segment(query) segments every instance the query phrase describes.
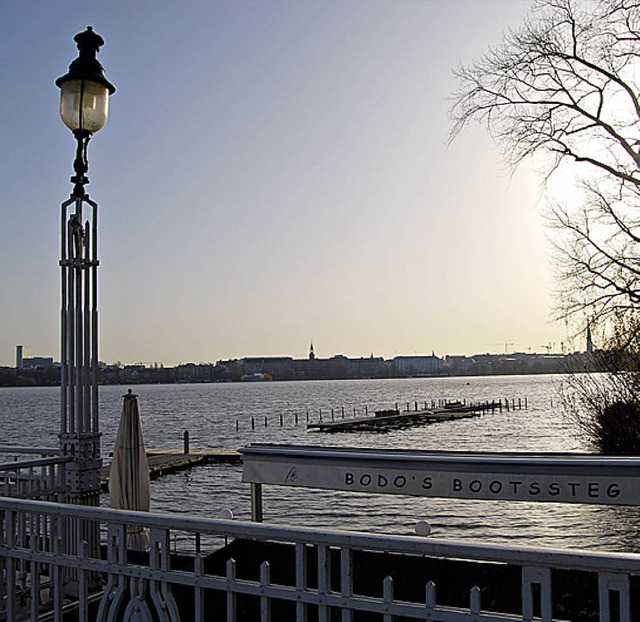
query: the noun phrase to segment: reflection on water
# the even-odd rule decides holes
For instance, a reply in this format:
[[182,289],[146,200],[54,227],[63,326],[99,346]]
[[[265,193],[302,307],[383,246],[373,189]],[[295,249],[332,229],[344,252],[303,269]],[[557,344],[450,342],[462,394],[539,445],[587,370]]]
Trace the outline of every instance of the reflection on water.
[[[557,403],[557,388],[562,379],[557,376],[504,377],[186,385],[136,386],[145,436],[148,447],[181,447],[183,431],[189,429],[192,447],[236,448],[255,442],[285,442],[324,445],[445,450],[528,451],[588,451],[587,446],[552,403]],[[518,502],[450,500],[269,487],[264,488],[265,520],[321,527],[347,528],[376,532],[411,533],[417,520],[426,519],[432,524],[432,536],[500,543],[640,552],[640,513],[635,507],[589,506]],[[326,434],[306,431],[306,413],[316,421],[321,409],[327,418],[332,408],[339,417],[344,407],[345,414],[391,407],[442,399],[490,400],[527,398],[529,410],[510,410],[470,419],[379,433]],[[231,508],[237,518],[250,518],[249,486],[241,483],[240,466],[214,465],[165,476],[152,483],[152,509],[214,518],[222,508]],[[0,414],[4,444],[57,445],[58,391],[50,388],[0,389]],[[104,456],[113,446],[125,386],[100,388],[100,406]]]

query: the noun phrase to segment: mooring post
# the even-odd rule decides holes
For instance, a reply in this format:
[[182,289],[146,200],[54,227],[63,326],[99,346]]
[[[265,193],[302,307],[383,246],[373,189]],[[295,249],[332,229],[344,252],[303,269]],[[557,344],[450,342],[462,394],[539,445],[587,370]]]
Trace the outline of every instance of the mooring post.
[[189,431],[185,430],[183,435],[184,439],[183,444],[183,450],[184,454],[189,454]]

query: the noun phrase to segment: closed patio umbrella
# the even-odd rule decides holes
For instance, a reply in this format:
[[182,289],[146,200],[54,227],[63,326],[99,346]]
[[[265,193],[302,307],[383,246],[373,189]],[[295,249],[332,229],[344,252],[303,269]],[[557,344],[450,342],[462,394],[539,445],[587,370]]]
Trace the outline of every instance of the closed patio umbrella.
[[[109,486],[111,506],[118,509],[141,511],[150,511],[150,488],[149,467],[145,449],[139,413],[137,397],[130,389],[124,397],[123,408],[115,443],[112,463],[110,469]],[[147,536],[142,529],[134,525],[128,525],[127,530],[127,548],[138,550],[146,550],[149,544]]]

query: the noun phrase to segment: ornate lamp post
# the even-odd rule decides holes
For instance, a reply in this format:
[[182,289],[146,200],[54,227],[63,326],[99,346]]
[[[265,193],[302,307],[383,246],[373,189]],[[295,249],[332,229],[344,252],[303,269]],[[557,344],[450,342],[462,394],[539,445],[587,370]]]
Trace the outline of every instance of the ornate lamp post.
[[[103,127],[107,120],[109,98],[116,88],[105,78],[105,70],[95,56],[105,41],[88,26],[85,31],[74,36],[80,55],[70,64],[68,73],[55,81],[61,92],[60,116],[78,142],[71,181],[74,185],[69,199],[61,204],[61,375],[60,442],[61,453],[73,459],[66,467],[67,502],[88,505],[98,505],[99,489],[99,473],[101,464],[97,382],[98,352],[97,269],[99,264],[97,254],[97,204],[84,192],[88,179],[87,145],[92,135]],[[90,525],[76,525],[73,533],[67,533],[67,545],[72,547],[84,539],[91,549],[99,545],[98,535]]]

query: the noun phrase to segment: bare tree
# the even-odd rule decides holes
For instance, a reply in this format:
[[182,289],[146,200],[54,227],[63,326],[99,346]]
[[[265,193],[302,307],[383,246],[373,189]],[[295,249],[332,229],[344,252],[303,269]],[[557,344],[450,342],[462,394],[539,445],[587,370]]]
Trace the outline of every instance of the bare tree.
[[513,168],[532,155],[539,157],[549,177],[570,163],[581,180],[580,203],[568,205],[550,201],[550,220],[557,234],[554,238],[558,254],[558,315],[562,317],[595,317],[604,320],[635,312],[640,304],[640,103],[638,96],[640,77],[640,2],[629,0],[538,0],[521,28],[506,32],[501,43],[471,65],[458,69],[459,91],[454,95],[452,140],[472,121],[485,123]]

